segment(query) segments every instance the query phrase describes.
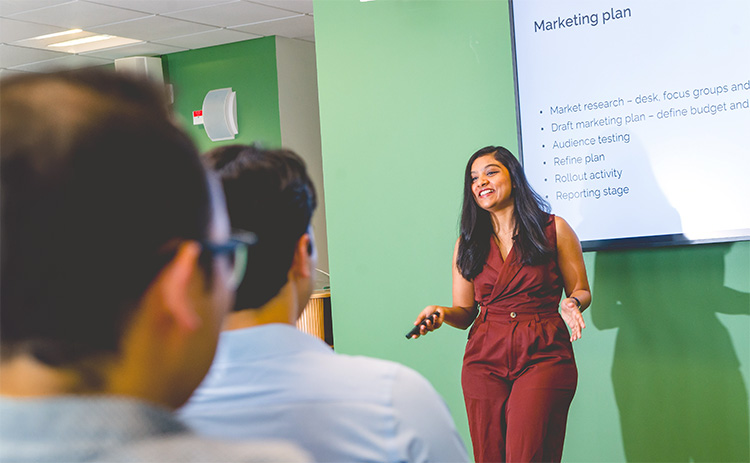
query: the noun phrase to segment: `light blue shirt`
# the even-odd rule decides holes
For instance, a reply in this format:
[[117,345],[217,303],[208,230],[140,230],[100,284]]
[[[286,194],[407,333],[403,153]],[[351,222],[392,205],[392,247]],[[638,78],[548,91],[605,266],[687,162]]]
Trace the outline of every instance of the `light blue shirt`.
[[467,462],[468,456],[445,402],[426,379],[412,369],[390,361],[337,354],[325,343],[288,325],[273,324],[222,332],[216,357],[208,375],[188,403],[177,413],[200,434],[226,438],[273,438],[290,440],[309,452],[317,462]]
[[0,462],[53,462],[57,463],[90,462],[243,462],[248,463],[291,462],[308,462],[310,457],[291,444],[279,442],[229,442],[198,436],[192,433],[168,410],[131,398],[99,395],[85,396],[64,395],[44,398],[0,398]]

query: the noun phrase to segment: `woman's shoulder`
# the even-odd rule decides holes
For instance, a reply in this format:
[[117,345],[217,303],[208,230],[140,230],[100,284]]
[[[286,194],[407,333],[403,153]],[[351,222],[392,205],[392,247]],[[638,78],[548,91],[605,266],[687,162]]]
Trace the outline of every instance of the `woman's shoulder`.
[[577,243],[578,239],[573,229],[565,219],[559,216],[554,216],[554,222],[555,226],[558,245],[573,242]]
[[562,217],[558,215],[550,214],[550,221],[553,221],[558,231],[562,228],[563,229],[571,229],[571,228],[568,222]]

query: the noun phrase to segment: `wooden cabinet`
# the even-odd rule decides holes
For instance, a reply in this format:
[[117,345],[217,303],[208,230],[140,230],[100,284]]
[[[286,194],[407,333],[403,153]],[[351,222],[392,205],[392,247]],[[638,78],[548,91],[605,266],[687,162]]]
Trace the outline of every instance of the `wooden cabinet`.
[[317,337],[323,340],[333,348],[333,340],[330,291],[315,291],[312,295],[297,322],[297,328],[302,331]]

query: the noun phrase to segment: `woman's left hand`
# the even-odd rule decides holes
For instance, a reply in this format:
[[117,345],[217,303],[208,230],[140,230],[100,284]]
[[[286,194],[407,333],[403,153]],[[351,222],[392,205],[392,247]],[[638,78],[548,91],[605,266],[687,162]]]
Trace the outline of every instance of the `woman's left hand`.
[[571,342],[581,338],[581,332],[585,327],[585,323],[582,315],[574,299],[570,298],[565,298],[560,305],[560,313],[563,319],[569,327],[571,332]]

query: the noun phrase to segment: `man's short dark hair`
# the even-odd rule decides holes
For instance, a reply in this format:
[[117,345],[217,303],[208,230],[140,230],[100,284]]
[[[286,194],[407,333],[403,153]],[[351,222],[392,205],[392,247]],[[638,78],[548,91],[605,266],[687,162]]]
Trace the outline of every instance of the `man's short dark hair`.
[[211,209],[206,172],[191,140],[171,122],[163,91],[144,82],[110,72],[92,70],[11,77],[0,82],[1,235],[0,325],[3,356],[24,352],[51,366],[71,365],[90,356],[117,351],[124,326],[153,279],[173,256],[175,242],[183,239],[198,240],[207,238]]
[[207,154],[208,164],[220,174],[223,185],[232,228],[254,232],[258,237],[258,244],[248,250],[248,262],[245,277],[237,292],[235,310],[261,307],[274,297],[287,282],[287,275],[292,263],[296,244],[301,236],[307,232],[317,201],[314,187],[307,173],[304,161],[291,150],[267,150],[245,145],[230,145],[215,149]]

